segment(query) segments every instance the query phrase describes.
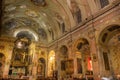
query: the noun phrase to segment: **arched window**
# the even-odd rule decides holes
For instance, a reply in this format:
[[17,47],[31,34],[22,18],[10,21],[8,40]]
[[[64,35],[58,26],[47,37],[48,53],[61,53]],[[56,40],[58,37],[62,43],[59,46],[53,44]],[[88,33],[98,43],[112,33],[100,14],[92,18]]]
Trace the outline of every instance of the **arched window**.
[[82,16],[81,11],[76,1],[74,0],[67,0],[69,8],[70,8],[72,15],[77,25],[78,24],[82,21]]
[[100,0],[101,9],[102,8],[103,8],[109,4],[109,1],[107,0]]
[[65,24],[63,19],[58,13],[54,14],[56,15],[56,20],[59,26],[60,31],[63,33],[67,32],[66,31],[65,28]]

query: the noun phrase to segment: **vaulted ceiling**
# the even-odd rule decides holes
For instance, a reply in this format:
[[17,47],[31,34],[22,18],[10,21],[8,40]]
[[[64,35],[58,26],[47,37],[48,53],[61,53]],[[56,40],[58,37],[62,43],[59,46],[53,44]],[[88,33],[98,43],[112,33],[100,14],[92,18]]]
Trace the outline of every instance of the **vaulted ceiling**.
[[[3,19],[2,24],[3,25],[2,30],[2,34],[4,35],[16,37],[22,37],[27,36],[27,37],[37,41],[42,41],[40,42],[46,43],[51,42],[70,31],[71,27],[75,26],[76,24],[75,25],[74,15],[73,15],[75,11],[73,10],[79,11],[77,10],[78,6],[76,6],[80,1],[84,1],[85,0],[80,0],[79,2],[75,2],[75,0],[4,0],[4,7],[3,11],[4,11],[2,19]],[[74,14],[81,15],[80,12],[80,11]],[[80,21],[80,18],[77,20]],[[72,7],[73,9],[70,8]],[[75,7],[75,10],[74,8]]]

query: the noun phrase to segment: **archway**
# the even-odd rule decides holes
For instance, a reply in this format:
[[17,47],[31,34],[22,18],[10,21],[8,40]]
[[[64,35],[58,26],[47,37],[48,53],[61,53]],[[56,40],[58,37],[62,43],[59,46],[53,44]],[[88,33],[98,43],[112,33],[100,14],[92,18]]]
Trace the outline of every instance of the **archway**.
[[51,50],[48,57],[48,75],[49,77],[53,77],[53,73],[55,70],[55,52],[52,50]]
[[4,54],[2,53],[0,53],[0,80],[2,77],[4,68],[5,58]]
[[90,47],[88,46],[90,46],[88,41],[86,40],[88,39],[81,38],[80,39],[76,41],[74,46],[75,54],[75,59],[74,57],[75,65],[76,65],[75,68],[75,74],[81,76],[82,79],[82,76],[88,75],[92,75],[93,74],[92,61],[90,51]]
[[118,25],[111,25],[113,26],[109,26],[104,29],[101,33],[99,37],[99,42],[100,46],[98,47],[100,47],[101,57],[102,64],[101,65],[101,73],[104,73],[103,76],[112,76],[115,80],[115,75],[116,77],[119,73],[120,75],[120,62],[119,64],[120,58],[119,59],[120,53],[120,26]]

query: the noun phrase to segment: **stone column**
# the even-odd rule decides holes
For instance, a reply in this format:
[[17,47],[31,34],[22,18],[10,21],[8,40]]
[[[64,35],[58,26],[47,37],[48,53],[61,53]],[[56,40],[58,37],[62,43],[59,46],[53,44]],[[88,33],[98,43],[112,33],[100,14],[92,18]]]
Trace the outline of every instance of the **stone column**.
[[90,48],[91,52],[90,50],[92,58],[93,71],[93,75],[95,80],[100,80],[100,76],[99,78],[100,74],[100,67],[98,58],[98,54],[97,45],[95,39],[91,39],[90,44]]

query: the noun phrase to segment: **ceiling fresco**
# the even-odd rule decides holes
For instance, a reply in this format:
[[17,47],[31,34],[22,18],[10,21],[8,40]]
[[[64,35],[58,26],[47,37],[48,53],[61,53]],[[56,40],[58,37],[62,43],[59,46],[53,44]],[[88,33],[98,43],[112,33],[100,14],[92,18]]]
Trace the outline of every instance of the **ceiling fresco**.
[[[70,4],[67,3],[71,3],[72,6],[76,8],[76,6],[72,4],[72,2],[76,4],[76,5],[78,4],[74,2],[76,1],[70,0],[71,1],[63,0],[28,0],[4,0],[4,14],[2,20],[3,18],[2,27],[2,34],[4,35],[8,34],[6,35],[17,37],[17,34],[28,35],[29,35],[29,33],[33,34],[34,37],[37,37],[37,40],[39,40],[45,43],[47,42],[47,43],[51,42],[56,39],[58,38],[70,30],[72,26],[75,26],[74,21],[77,21],[75,20],[74,20],[76,13],[77,15],[81,14],[79,10],[75,11],[70,8]],[[81,18],[82,17],[78,16],[78,21],[76,22],[80,22],[81,20]],[[73,15],[72,17],[70,16]],[[78,9],[78,6],[77,7]],[[34,41],[34,38],[33,39]]]

